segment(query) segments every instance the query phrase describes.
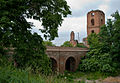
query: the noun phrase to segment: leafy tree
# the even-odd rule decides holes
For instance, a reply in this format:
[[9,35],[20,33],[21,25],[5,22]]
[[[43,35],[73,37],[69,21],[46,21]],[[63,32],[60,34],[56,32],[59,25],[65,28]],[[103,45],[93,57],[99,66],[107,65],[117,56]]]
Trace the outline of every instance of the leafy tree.
[[43,42],[45,46],[56,46],[50,41],[45,41]]
[[63,43],[64,44],[60,46],[64,47],[73,47],[73,45],[68,41],[66,41]]
[[36,33],[31,34],[31,30],[34,24],[27,22],[26,18],[29,18],[41,21],[44,29],[43,29],[40,31],[44,33],[44,37],[47,38],[47,37],[51,40],[58,36],[57,32],[58,30],[58,26],[60,26],[62,24],[63,18],[64,17],[71,13],[68,6],[66,1],[64,0],[0,0],[0,45],[3,48],[8,47],[6,48],[11,48],[11,47],[15,48],[14,57],[13,55],[14,60],[18,63],[18,67],[24,68],[30,66],[32,66],[33,70],[35,70],[37,69],[42,72],[46,72],[49,71],[49,59],[48,59],[46,54],[45,53],[45,47],[43,44],[43,40],[40,35],[39,35]]
[[115,63],[112,65],[116,67],[114,68],[120,68],[120,63],[119,65],[120,61],[120,39],[119,41],[120,37],[120,16],[118,11],[116,11],[113,15],[112,13],[112,17],[115,18],[113,20],[109,19],[106,26],[101,27],[101,34],[100,32],[101,39],[100,37],[102,43],[103,42],[105,45],[104,44],[105,48],[106,50],[107,48],[106,52],[109,52],[112,58],[113,63]]

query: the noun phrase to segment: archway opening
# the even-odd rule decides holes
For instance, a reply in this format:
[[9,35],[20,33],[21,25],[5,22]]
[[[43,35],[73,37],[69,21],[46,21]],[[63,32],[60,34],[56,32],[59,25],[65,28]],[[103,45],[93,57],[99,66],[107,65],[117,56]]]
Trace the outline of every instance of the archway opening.
[[73,57],[69,57],[66,61],[65,68],[65,70],[70,71],[75,71],[75,59]]
[[53,72],[57,71],[57,62],[54,58],[50,58],[51,62],[51,67]]
[[94,30],[92,30],[91,33],[94,33]]

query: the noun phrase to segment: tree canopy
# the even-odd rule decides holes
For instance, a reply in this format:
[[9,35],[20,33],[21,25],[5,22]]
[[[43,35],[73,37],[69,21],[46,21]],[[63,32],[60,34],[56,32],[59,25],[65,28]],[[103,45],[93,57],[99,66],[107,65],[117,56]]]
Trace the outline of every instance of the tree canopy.
[[[6,48],[11,48],[11,47],[15,48],[14,56],[13,57],[20,67],[26,67],[31,65],[32,67],[32,68],[36,69],[36,67],[40,69],[41,70],[45,70],[46,72],[49,65],[49,60],[47,59],[47,55],[45,55],[45,47],[43,44],[43,40],[40,35],[39,35],[36,33],[31,33],[31,31],[33,24],[29,22],[27,22],[27,18],[38,20],[41,22],[42,22],[43,29],[40,31],[44,33],[44,37],[47,38],[47,37],[51,40],[58,36],[57,31],[58,31],[58,27],[62,24],[63,18],[64,17],[71,13],[68,6],[66,1],[64,0],[0,0],[0,47],[2,52],[3,52],[3,48],[8,47]],[[39,68],[40,67],[42,68]]]

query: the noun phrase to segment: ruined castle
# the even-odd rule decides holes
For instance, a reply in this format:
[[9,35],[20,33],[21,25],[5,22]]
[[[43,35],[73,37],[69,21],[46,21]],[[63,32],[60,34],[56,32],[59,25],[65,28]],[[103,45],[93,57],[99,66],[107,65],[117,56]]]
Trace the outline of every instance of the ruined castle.
[[[100,27],[105,24],[105,15],[103,11],[99,10],[93,10],[87,13],[87,36],[91,34],[92,33],[96,33],[97,35],[100,31]],[[74,33],[72,30],[70,37],[71,36],[72,41],[71,39],[70,42],[70,43],[75,46],[77,42],[74,40]],[[87,37],[85,38],[83,38],[83,42],[85,46],[89,47],[87,41]]]

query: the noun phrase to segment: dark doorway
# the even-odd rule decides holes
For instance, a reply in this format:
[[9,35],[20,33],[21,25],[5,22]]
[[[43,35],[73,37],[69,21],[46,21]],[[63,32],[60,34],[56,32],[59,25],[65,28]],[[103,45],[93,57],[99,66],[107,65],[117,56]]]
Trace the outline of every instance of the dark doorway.
[[71,71],[75,71],[75,59],[73,57],[69,57],[66,61],[65,68],[65,70]]
[[57,71],[57,61],[55,59],[51,58],[50,57],[51,62],[51,66],[53,67],[51,67],[53,72]]

